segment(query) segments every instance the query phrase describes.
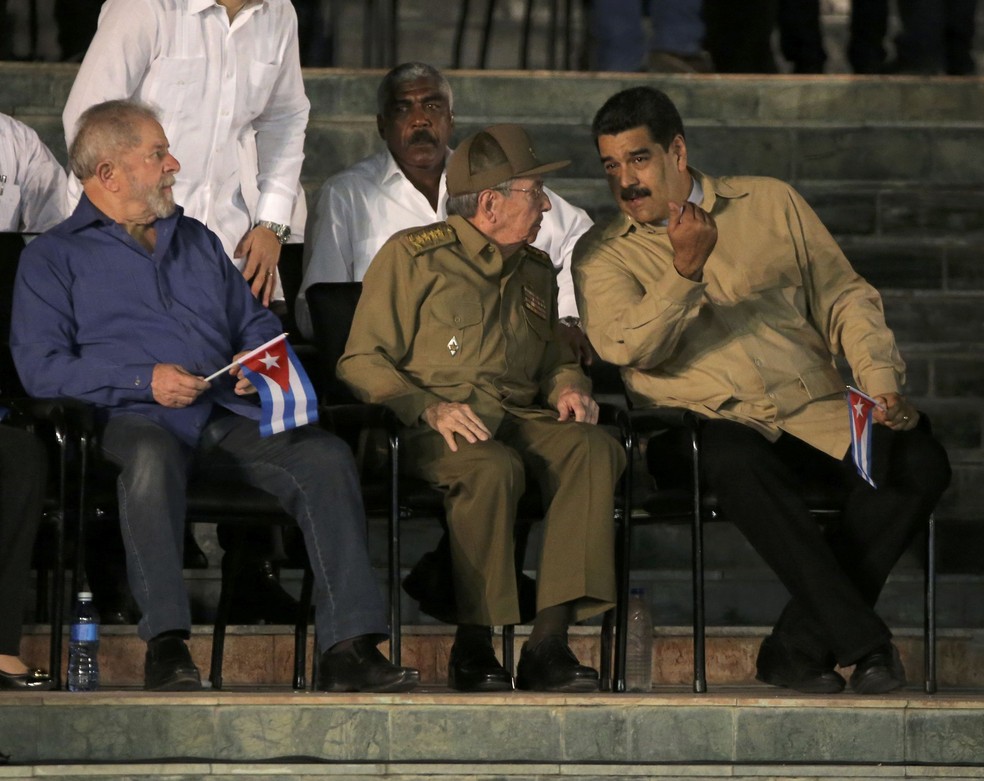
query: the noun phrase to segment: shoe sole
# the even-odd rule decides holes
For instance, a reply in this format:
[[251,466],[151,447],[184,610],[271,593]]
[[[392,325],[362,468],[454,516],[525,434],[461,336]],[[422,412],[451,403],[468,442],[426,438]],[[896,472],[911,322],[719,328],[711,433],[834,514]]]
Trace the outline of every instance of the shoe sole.
[[549,687],[543,686],[535,687],[526,682],[516,681],[516,688],[520,690],[538,692],[569,693],[585,693],[599,691],[599,681],[596,679],[583,679],[563,684]]
[[842,692],[845,687],[845,682],[833,680],[826,683],[818,682],[815,684],[807,684],[785,680],[774,676],[770,677],[760,673],[756,675],[756,680],[768,685],[790,689],[801,693],[814,694],[834,694]]
[[513,691],[515,687],[512,681],[484,681],[472,686],[464,686],[458,685],[456,681],[449,677],[448,685],[450,689],[463,693],[490,692],[496,692]]
[[857,684],[852,682],[851,687],[854,692],[860,695],[873,695],[889,693],[903,687],[905,682],[899,680],[893,676],[881,676],[868,678]]
[[180,691],[198,691],[202,690],[202,686],[200,676],[196,675],[181,674],[152,686],[145,685],[143,690],[148,691],[169,692]]
[[356,688],[343,684],[334,683],[327,686],[319,686],[317,690],[328,693],[397,693],[410,691],[420,684],[419,674],[415,675],[405,676],[391,683],[372,687]]

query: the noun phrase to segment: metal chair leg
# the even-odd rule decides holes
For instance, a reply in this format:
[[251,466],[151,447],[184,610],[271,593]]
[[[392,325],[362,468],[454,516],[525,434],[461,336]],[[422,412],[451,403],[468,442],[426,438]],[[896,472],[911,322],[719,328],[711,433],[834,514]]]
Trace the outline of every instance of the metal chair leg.
[[925,566],[924,615],[924,672],[925,680],[924,689],[927,694],[934,694],[937,690],[936,625],[936,522],[935,514],[930,514],[927,526],[926,561]]

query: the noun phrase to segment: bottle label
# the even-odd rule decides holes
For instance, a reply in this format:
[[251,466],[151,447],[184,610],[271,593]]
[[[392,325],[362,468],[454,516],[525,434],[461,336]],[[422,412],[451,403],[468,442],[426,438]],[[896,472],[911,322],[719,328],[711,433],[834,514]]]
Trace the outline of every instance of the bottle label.
[[73,624],[71,628],[70,637],[72,642],[97,642],[99,639],[99,625],[92,623],[85,623],[83,624]]

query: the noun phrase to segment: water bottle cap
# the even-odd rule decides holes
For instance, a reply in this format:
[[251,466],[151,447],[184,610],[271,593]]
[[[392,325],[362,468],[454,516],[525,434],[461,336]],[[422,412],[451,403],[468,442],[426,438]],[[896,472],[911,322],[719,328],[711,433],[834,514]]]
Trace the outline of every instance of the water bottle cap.
[[91,601],[93,597],[92,593],[88,591],[83,591],[78,593],[78,599],[81,601]]

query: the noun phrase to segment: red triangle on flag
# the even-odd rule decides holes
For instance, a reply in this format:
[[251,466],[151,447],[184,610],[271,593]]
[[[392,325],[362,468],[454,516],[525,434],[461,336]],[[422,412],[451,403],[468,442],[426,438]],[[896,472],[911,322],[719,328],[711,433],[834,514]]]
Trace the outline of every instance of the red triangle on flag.
[[284,392],[289,391],[289,361],[286,352],[285,341],[281,340],[267,349],[243,362],[243,366],[254,372],[265,375],[277,383]]

